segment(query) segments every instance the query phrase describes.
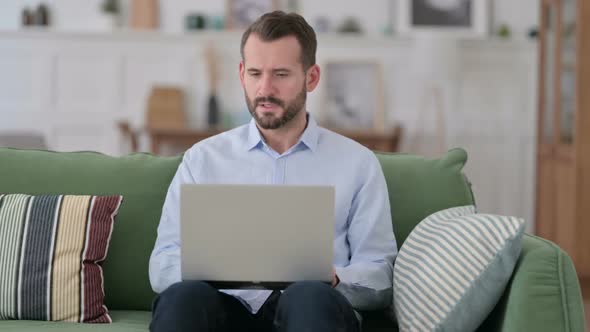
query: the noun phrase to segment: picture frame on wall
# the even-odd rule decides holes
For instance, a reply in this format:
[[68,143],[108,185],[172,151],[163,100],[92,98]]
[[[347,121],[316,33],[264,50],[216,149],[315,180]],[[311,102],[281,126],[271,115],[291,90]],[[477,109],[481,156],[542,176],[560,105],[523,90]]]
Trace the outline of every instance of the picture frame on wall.
[[323,90],[322,105],[319,117],[321,124],[326,127],[336,130],[383,133],[385,129],[384,94],[382,66],[378,61],[331,61],[324,64],[322,71],[324,85]]
[[410,35],[415,33],[426,32],[445,33],[462,37],[485,37],[489,32],[490,1],[486,0],[399,0],[397,27],[398,32],[403,35]]
[[280,9],[279,0],[226,0],[226,28],[237,30],[245,29],[259,17],[265,13]]

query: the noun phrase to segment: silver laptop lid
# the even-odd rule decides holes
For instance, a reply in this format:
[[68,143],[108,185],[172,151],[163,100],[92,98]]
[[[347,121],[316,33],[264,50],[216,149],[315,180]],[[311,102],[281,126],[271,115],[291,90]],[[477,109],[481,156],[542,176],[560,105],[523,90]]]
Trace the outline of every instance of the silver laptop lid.
[[259,287],[280,288],[291,282],[306,280],[330,281],[332,276],[335,192],[333,187],[321,186],[245,185],[216,185],[186,184],[181,186],[181,268],[183,280],[199,280],[211,282],[221,288]]

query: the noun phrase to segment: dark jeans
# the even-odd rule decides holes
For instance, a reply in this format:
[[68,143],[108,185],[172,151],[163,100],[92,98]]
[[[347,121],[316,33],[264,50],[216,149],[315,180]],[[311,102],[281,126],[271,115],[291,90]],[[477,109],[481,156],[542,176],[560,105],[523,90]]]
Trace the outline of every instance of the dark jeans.
[[318,282],[298,282],[287,287],[283,293],[275,291],[256,314],[252,314],[237,298],[218,291],[205,282],[195,281],[184,281],[172,285],[158,296],[154,303],[153,314],[150,331],[155,332],[163,331],[228,332],[250,331],[261,332],[269,331],[286,332],[340,331],[345,332],[360,332],[360,325],[352,307],[346,298],[336,290],[326,284]]

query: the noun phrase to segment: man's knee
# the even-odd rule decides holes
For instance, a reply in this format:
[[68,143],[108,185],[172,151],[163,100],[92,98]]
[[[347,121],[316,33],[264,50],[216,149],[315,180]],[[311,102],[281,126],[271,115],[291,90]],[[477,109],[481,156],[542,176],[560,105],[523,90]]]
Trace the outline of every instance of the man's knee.
[[288,294],[292,293],[302,295],[300,294],[313,295],[319,295],[328,294],[336,290],[326,283],[317,281],[301,281],[292,284],[284,290],[284,294]]
[[280,297],[274,324],[277,331],[358,331],[359,325],[352,307],[343,295],[326,283],[309,281],[295,283],[288,287]]
[[207,330],[215,328],[220,324],[218,321],[218,312],[221,305],[221,301],[217,291],[207,283],[196,281],[183,281],[171,285],[158,296],[154,304],[152,321],[150,325],[150,331],[178,331]]
[[331,299],[339,292],[326,283],[315,281],[303,281],[301,282],[297,282],[286,288],[281,298],[281,300],[300,303],[304,303],[307,305],[312,305],[316,304],[321,305],[332,303]]

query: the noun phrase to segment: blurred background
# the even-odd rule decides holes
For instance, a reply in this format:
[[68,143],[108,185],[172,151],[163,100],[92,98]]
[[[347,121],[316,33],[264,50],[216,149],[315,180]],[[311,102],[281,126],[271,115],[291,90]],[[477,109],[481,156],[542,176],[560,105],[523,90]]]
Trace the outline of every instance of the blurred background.
[[43,148],[60,151],[92,150],[112,155],[143,151],[166,155],[179,153],[199,140],[250,121],[238,79],[239,43],[244,28],[263,12],[279,9],[301,13],[318,33],[318,62],[323,71],[319,88],[308,96],[308,110],[320,123],[377,150],[414,153],[435,157],[456,146],[467,150],[470,158],[464,171],[472,183],[480,211],[524,217],[529,231],[559,242],[575,259],[587,256],[585,247],[574,240],[582,221],[584,189],[579,180],[589,173],[590,162],[580,153],[590,138],[578,129],[587,122],[589,101],[576,92],[588,83],[587,46],[580,45],[588,31],[587,17],[582,17],[581,0],[322,0],[1,0],[0,5],[0,146]]

